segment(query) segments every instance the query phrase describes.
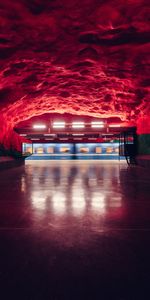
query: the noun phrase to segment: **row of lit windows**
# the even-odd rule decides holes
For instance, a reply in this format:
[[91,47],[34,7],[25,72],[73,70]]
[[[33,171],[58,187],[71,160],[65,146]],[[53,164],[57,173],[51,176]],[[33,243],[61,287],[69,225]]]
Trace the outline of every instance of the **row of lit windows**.
[[[37,147],[32,150],[32,147],[30,146],[26,146],[28,147],[24,147],[23,152],[25,155],[26,153],[30,154],[34,153],[35,154],[54,154],[55,152],[55,151],[54,147],[45,147],[47,148],[41,147]],[[98,146],[96,147],[95,148],[95,153],[100,154],[103,152],[107,153],[105,154],[109,154],[116,153],[116,155],[119,151],[118,147],[109,147],[103,148]],[[78,153],[86,154],[91,153],[90,148],[88,147],[81,147],[78,149]],[[63,154],[68,153],[70,153],[70,148],[66,146],[64,146],[59,148],[59,153]]]

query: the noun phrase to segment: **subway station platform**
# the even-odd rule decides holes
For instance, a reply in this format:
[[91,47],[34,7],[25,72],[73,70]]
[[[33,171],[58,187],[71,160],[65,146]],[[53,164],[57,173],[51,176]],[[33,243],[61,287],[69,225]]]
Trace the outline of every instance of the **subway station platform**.
[[52,160],[103,160],[107,161],[112,160],[116,161],[125,160],[125,157],[117,155],[105,155],[87,154],[82,155],[70,154],[52,154],[54,155],[46,154],[33,154],[29,156],[25,159],[25,161],[29,161],[37,160],[35,161]]
[[0,172],[0,273],[1,299],[41,300],[103,299],[128,300],[149,299],[150,295],[149,283],[150,277],[150,177],[149,170],[136,166],[128,167],[126,163],[116,161],[66,161],[26,161],[25,165]]

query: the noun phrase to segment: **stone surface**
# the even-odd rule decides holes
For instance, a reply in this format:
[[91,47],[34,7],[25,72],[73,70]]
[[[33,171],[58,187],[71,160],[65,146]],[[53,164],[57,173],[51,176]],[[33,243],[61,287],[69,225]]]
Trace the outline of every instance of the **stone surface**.
[[19,142],[16,136],[12,135],[12,128],[19,122],[34,116],[52,112],[63,113],[69,113],[99,117],[119,116],[122,120],[136,122],[138,117],[149,116],[150,111],[149,94],[149,44],[150,40],[148,19],[150,14],[149,0],[109,0],[105,1],[91,0],[58,0],[54,1],[24,0],[5,0],[0,5],[0,22],[1,26],[0,41],[0,99],[1,121],[0,140],[9,147],[12,142],[17,146]]

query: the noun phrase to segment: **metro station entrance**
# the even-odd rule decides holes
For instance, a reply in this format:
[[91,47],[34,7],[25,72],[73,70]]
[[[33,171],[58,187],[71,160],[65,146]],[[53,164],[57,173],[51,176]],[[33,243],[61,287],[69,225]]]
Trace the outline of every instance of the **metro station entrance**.
[[22,155],[28,160],[40,160],[81,159],[118,160],[122,160],[126,158],[127,162],[131,163],[134,159],[136,142],[135,144],[136,128],[132,124],[129,126],[118,118],[102,119],[97,119],[90,117],[82,117],[70,115],[65,115],[61,116],[55,113],[54,115],[43,118],[43,121],[37,121],[37,119],[31,120],[28,122],[15,129],[16,132],[25,139],[22,145]]

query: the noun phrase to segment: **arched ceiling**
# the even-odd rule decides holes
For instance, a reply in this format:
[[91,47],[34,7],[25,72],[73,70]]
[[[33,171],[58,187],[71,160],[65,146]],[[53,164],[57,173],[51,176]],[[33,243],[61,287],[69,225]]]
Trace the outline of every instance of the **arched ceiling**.
[[12,127],[17,123],[34,116],[52,112],[78,114],[99,117],[119,117],[123,120],[136,122],[140,117],[149,116],[150,111],[149,88],[149,68],[150,32],[149,21],[150,11],[149,0],[40,0],[6,0],[0,3],[0,100],[1,122],[1,140],[6,134],[6,129]]

